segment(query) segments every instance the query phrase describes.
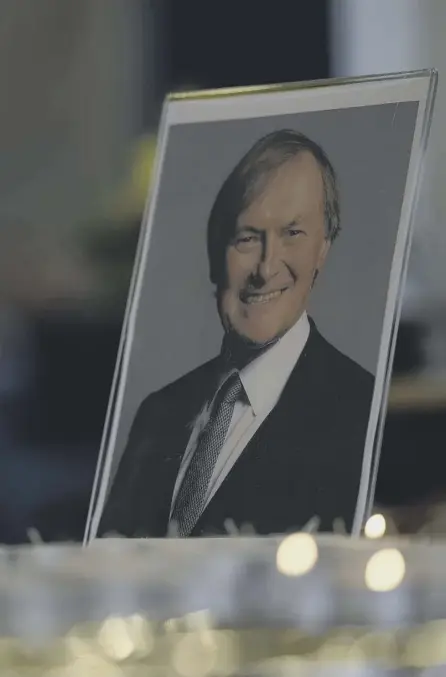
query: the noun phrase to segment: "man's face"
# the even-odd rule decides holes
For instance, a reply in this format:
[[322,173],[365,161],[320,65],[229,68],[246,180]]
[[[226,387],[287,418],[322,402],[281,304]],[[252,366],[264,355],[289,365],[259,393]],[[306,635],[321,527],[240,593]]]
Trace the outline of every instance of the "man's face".
[[219,294],[219,311],[224,327],[255,343],[263,344],[283,335],[300,317],[306,306],[315,275],[323,264],[329,248],[325,227],[323,178],[317,162],[310,152],[302,152],[279,168],[272,176],[261,193],[238,218],[235,235],[226,252],[226,284]]

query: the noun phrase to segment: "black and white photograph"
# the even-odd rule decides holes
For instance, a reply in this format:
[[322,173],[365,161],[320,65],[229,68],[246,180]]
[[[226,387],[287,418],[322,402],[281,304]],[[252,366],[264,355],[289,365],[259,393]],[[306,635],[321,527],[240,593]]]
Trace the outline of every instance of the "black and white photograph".
[[304,529],[312,520],[320,532],[332,532],[340,523],[347,533],[359,533],[364,523],[379,459],[380,426],[385,405],[403,280],[407,263],[416,194],[429,121],[433,73],[418,73],[296,86],[173,95],[166,100],[159,136],[155,179],[147,203],[86,532],[86,539],[116,534],[125,538],[225,536],[235,531],[263,535],[287,533]]

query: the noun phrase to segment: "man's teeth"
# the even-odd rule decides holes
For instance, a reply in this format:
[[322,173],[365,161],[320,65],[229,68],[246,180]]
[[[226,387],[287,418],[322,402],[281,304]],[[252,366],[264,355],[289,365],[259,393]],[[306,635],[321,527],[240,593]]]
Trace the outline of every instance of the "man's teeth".
[[246,300],[247,304],[253,304],[266,303],[280,296],[283,290],[279,290],[265,294],[257,294],[248,296]]

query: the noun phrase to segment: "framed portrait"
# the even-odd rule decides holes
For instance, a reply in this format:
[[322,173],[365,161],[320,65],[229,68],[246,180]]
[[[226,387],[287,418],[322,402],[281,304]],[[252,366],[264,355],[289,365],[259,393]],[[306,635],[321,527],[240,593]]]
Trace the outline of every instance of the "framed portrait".
[[177,94],[166,98],[159,133],[156,166],[144,217],[84,540],[116,534],[126,538],[223,536],[234,531],[268,535],[298,531],[315,519],[320,532],[331,532],[340,519],[347,533],[359,535],[370,510],[379,459],[380,444],[422,160],[427,141],[437,80],[434,70],[352,79]]

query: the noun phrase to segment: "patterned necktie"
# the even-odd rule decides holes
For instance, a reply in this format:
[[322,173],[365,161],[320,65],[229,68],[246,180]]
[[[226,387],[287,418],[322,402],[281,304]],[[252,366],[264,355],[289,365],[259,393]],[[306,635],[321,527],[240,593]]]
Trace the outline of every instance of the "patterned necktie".
[[191,532],[202,512],[209,483],[231,422],[234,407],[242,392],[242,385],[238,372],[233,372],[222,385],[217,393],[212,406],[209,419],[198,439],[197,446],[186,471],[178,492],[172,514],[172,518],[176,523],[178,536],[186,536]]

